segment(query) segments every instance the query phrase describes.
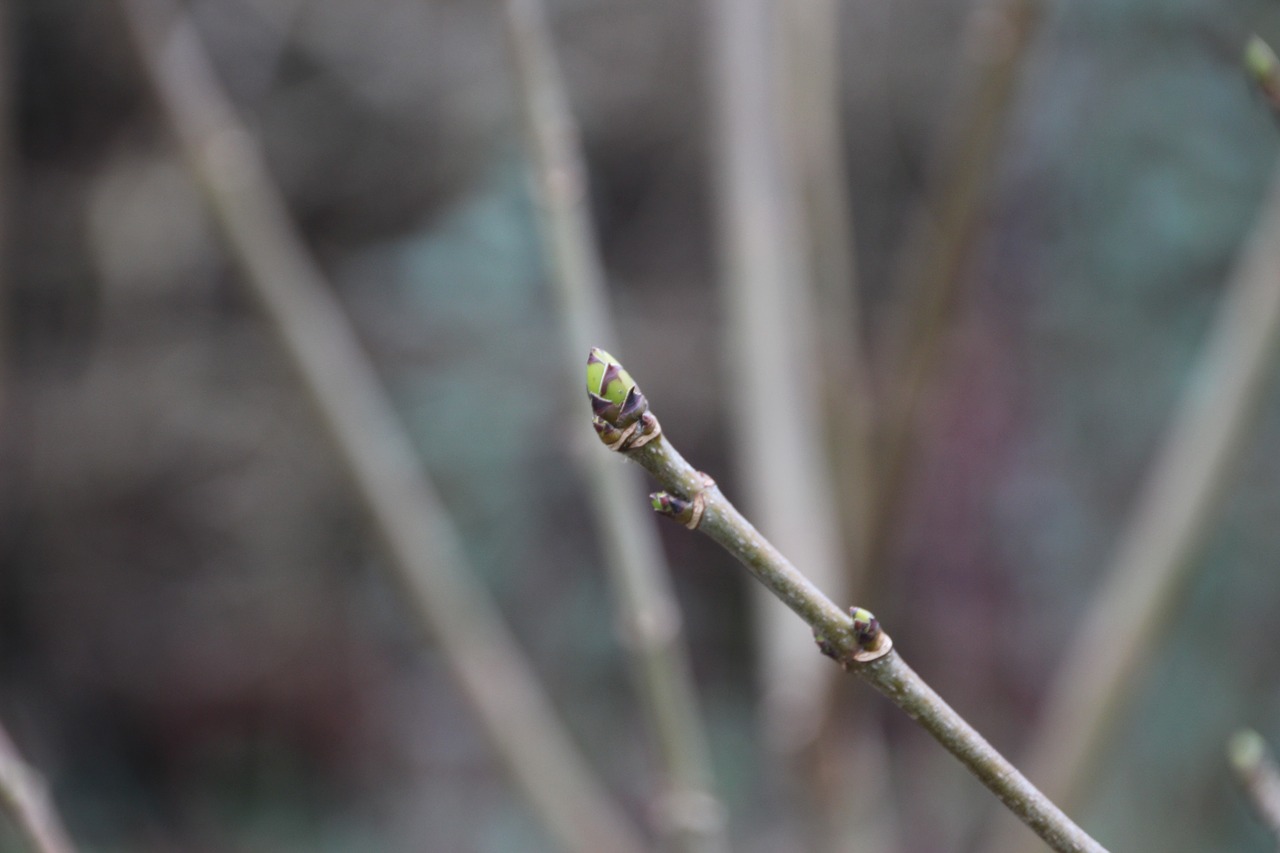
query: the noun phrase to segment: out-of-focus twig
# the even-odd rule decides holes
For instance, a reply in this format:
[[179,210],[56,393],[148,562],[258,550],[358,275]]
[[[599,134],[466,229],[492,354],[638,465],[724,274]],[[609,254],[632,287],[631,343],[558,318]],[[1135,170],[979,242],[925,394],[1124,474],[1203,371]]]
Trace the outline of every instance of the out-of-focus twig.
[[962,65],[953,76],[959,81],[936,147],[936,183],[909,223],[906,239],[899,254],[891,291],[897,307],[889,323],[884,387],[880,485],[872,523],[871,565],[880,565],[890,543],[914,441],[916,412],[934,371],[970,249],[987,209],[988,196],[1017,84],[1047,0],[982,0],[967,19],[962,36]]
[[255,144],[218,83],[196,32],[170,0],[121,0],[146,71],[232,251],[323,418],[390,557],[387,563],[414,614],[436,639],[490,741],[552,836],[567,850],[585,853],[611,849],[639,853],[646,847],[576,749],[517,643],[486,593],[465,568],[458,535],[355,334],[299,234]]
[[[1055,801],[1076,808],[1087,791],[1099,759],[1176,609],[1253,418],[1274,370],[1280,343],[1280,176],[1278,172],[1258,224],[1227,287],[1201,355],[1190,376],[1108,572],[1080,620],[1065,659],[1052,680],[1041,721],[1031,737],[1027,771]],[[997,843],[987,848],[1005,852],[1027,849],[1028,837],[1006,823]]]
[[[776,5],[768,0],[711,0],[708,26],[714,67],[712,91],[717,131],[715,139],[724,308],[729,331],[727,369],[734,394],[726,396],[734,429],[733,442],[749,502],[762,524],[819,583],[843,596],[842,560],[831,483],[822,460],[821,412],[815,327],[798,214],[798,197],[783,124],[786,115],[779,101],[779,26]],[[759,643],[767,735],[775,748],[794,755],[817,736],[827,706],[832,677],[809,652],[809,637],[769,597],[759,597]]]
[[741,514],[709,476],[692,467],[675,448],[649,408],[649,404],[630,374],[608,353],[592,349],[587,362],[587,387],[595,427],[603,443],[643,466],[666,490],[650,495],[654,510],[710,537],[742,563],[758,581],[810,627],[822,653],[873,685],[934,737],[1054,850],[1105,853],[1104,849],[1055,806],[951,708],[903,661],[873,615],[860,607],[847,612],[836,605]]
[[0,726],[0,808],[11,820],[33,853],[74,853],[75,848],[65,830],[51,801],[44,781],[23,759],[4,728]]
[[1235,733],[1228,742],[1227,749],[1228,760],[1242,788],[1249,798],[1252,806],[1260,819],[1271,832],[1280,850],[1280,769],[1261,735],[1254,730],[1244,729]]
[[[710,757],[668,568],[651,518],[633,498],[639,485],[639,473],[596,451],[578,453],[591,494],[591,503],[605,543],[606,560],[642,696],[659,749],[666,779],[658,810],[659,831],[669,850],[710,853],[726,850],[724,810],[713,792]],[[533,173],[533,188],[556,297],[566,330],[566,380],[576,392],[580,385],[580,356],[595,340],[616,340],[609,315],[603,266],[587,203],[587,181],[578,129],[570,109],[541,0],[503,0],[504,17]],[[581,439],[595,443],[587,424],[579,421]]]
[[[787,117],[784,125],[793,155],[808,266],[811,272],[818,358],[816,367],[826,434],[825,457],[829,462],[843,547],[845,585],[855,598],[863,593],[876,472],[872,452],[874,402],[864,350],[864,338],[855,264],[855,246],[843,130],[841,19],[846,7],[842,0],[788,0],[781,4],[784,16],[783,72]],[[807,757],[809,791],[823,818],[811,820],[820,849],[843,850],[852,846],[864,853],[896,849],[895,809],[891,801],[886,747],[879,726],[870,724],[871,706],[858,700],[869,696],[838,680],[829,693],[821,729]],[[856,730],[848,728],[847,704],[855,704]]]
[[[786,125],[794,157],[814,300],[819,352],[818,367],[835,487],[838,493],[849,589],[858,590],[866,567],[868,513],[873,499],[875,472],[870,451],[874,404],[865,356],[855,267],[852,217],[841,122],[840,0],[789,0],[784,6],[787,17],[785,62],[789,115]],[[806,281],[797,279],[792,286],[800,288]]]

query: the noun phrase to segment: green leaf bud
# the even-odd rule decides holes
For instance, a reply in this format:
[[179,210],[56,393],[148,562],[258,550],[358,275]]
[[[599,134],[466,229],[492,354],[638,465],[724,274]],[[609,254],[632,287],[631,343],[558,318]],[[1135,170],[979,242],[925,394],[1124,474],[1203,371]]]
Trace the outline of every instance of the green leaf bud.
[[592,348],[587,363],[587,389],[594,416],[615,427],[623,429],[640,420],[648,411],[648,402],[631,376],[613,356],[598,348]]

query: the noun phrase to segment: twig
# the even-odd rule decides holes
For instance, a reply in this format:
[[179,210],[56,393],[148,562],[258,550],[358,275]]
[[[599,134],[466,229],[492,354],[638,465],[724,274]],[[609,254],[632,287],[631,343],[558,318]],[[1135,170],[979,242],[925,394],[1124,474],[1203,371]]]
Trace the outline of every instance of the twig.
[[[1198,363],[1194,367],[1127,526],[1121,536],[1111,568],[1093,596],[1049,689],[1042,718],[1033,735],[1027,765],[1029,775],[1040,782],[1047,794],[1068,809],[1078,806],[1114,727],[1123,712],[1178,605],[1211,522],[1260,401],[1264,399],[1280,345],[1280,176],[1278,172],[1259,222],[1226,289]],[[1022,850],[1016,827],[1008,824],[991,850]]]
[[[726,850],[724,809],[712,791],[711,761],[670,576],[653,521],[629,498],[639,486],[639,474],[602,454],[587,451],[576,455],[592,495],[591,504],[604,539],[606,561],[646,710],[659,748],[665,776],[658,812],[660,833],[669,848],[694,853]],[[616,338],[609,315],[603,265],[587,205],[587,181],[578,129],[569,105],[541,0],[504,0],[504,18],[531,161],[533,190],[559,311],[566,328],[566,379],[579,388],[579,355],[595,340]],[[591,431],[582,423],[581,439],[591,441]]]
[[873,685],[921,725],[1054,850],[1104,853],[1104,849],[1072,822],[954,711],[903,661],[871,613],[858,608],[847,614],[830,600],[743,517],[708,476],[691,467],[666,438],[634,381],[609,354],[594,349],[588,361],[587,385],[594,416],[593,424],[605,445],[622,452],[645,468],[667,490],[651,496],[654,509],[710,536],[746,566],[753,575],[811,627],[822,651]]
[[34,853],[74,853],[75,848],[66,832],[52,803],[43,779],[24,761],[4,728],[0,725],[0,809],[6,813]]
[[[843,589],[841,545],[832,486],[822,459],[821,422],[811,414],[821,410],[812,297],[804,256],[796,190],[779,99],[778,29],[771,0],[715,0],[710,3],[718,161],[717,199],[723,273],[723,304],[729,330],[727,366],[736,393],[728,400],[737,462],[752,511],[770,531],[826,585]],[[768,596],[756,598],[766,734],[774,747],[794,756],[819,734],[832,684],[831,676],[810,653],[808,638]]]
[[[855,266],[854,233],[843,131],[841,20],[848,7],[842,0],[786,0],[781,5],[785,20],[784,63],[787,114],[784,124],[792,150],[813,298],[817,347],[816,369],[825,431],[824,458],[829,462],[844,563],[842,587],[857,597],[863,594],[868,574],[867,555],[876,476],[872,445],[875,402],[865,355],[861,308]],[[823,820],[813,820],[821,849],[842,850],[854,847],[862,853],[897,849],[896,810],[892,803],[888,755],[880,727],[870,723],[869,694],[856,692],[849,683],[839,680],[827,694],[828,705],[821,713],[822,727],[807,753],[805,779]]]
[[646,846],[597,780],[563,728],[526,658],[489,597],[465,566],[458,535],[355,334],[296,229],[258,149],[220,87],[192,25],[169,0],[121,0],[151,82],[230,247],[318,409],[389,554],[388,566],[421,625],[433,634],[494,747],[552,836],[568,850],[578,853],[618,850],[639,853]]
[[1227,750],[1229,762],[1257,815],[1270,831],[1280,850],[1280,769],[1261,735],[1256,731],[1245,729],[1237,732],[1229,739]]
[[792,142],[810,263],[819,346],[823,355],[818,361],[835,490],[839,492],[840,519],[848,589],[859,590],[865,578],[869,516],[875,479],[871,445],[874,402],[865,355],[854,258],[852,217],[842,140],[840,86],[840,0],[790,0],[784,5],[789,21],[786,56],[790,95],[787,127]]
[[954,75],[960,82],[936,147],[937,186],[913,216],[897,262],[891,292],[900,302],[889,328],[884,414],[879,496],[872,523],[869,565],[880,565],[890,542],[914,441],[914,419],[941,352],[947,322],[957,298],[960,280],[975,236],[987,208],[989,190],[1017,84],[1047,0],[982,0],[967,19],[962,37],[962,65]]

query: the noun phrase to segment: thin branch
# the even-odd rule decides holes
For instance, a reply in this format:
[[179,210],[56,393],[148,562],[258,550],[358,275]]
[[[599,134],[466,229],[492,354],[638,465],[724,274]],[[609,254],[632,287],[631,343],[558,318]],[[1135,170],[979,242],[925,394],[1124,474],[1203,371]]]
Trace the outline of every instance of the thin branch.
[[0,725],[0,808],[11,820],[33,853],[74,853],[75,848],[64,828],[49,796],[46,785],[38,773],[25,763],[5,729]]
[[1242,788],[1259,818],[1270,831],[1280,850],[1280,769],[1261,735],[1254,730],[1245,729],[1237,732],[1229,740],[1227,750],[1229,762]]
[[[1042,718],[1030,741],[1028,771],[1054,800],[1071,809],[1081,804],[1106,745],[1178,607],[1240,451],[1274,370],[1280,343],[1280,176],[1278,172],[1259,223],[1227,288],[1200,357],[1191,374],[1126,529],[1122,533],[1111,568],[1094,595],[1067,648],[1069,652],[1051,682]],[[1022,850],[1025,836],[1008,824],[992,850]]]
[[874,686],[921,725],[1054,850],[1105,853],[1104,848],[1071,821],[953,710],[903,661],[872,615],[859,608],[848,614],[830,600],[743,517],[708,476],[693,468],[667,440],[642,393],[626,371],[609,354],[593,349],[588,362],[587,385],[594,416],[593,423],[603,442],[643,466],[667,490],[651,496],[654,509],[708,535],[744,564],[757,579],[811,627],[821,650]]
[[871,449],[874,402],[865,355],[855,263],[852,216],[842,130],[840,27],[841,0],[790,0],[784,5],[788,19],[786,53],[789,116],[786,122],[796,167],[814,299],[823,400],[834,486],[838,493],[848,589],[858,590],[865,580],[868,527],[875,475]]
[[[843,588],[862,596],[868,579],[867,555],[876,476],[872,445],[875,402],[867,363],[855,260],[855,242],[843,128],[841,24],[848,9],[843,0],[786,0],[781,5],[785,20],[782,70],[785,75],[785,127],[793,156],[805,253],[811,273],[817,351],[816,368],[825,435],[824,458],[828,460],[844,561]],[[820,732],[808,752],[806,781],[823,820],[814,820],[823,850],[856,849],[863,853],[897,849],[896,809],[892,803],[888,755],[881,730],[872,721],[866,695],[842,680],[829,691]]]
[[435,638],[491,742],[554,839],[574,853],[620,850],[637,853],[646,847],[572,743],[513,635],[463,559],[459,537],[354,332],[291,220],[259,150],[218,83],[194,28],[169,0],[121,0],[150,80],[232,251],[318,409],[389,556],[387,565],[418,620]]
[[913,446],[916,413],[936,367],[967,259],[987,208],[990,189],[1019,78],[1048,0],[981,0],[966,21],[962,38],[962,65],[954,74],[959,83],[936,147],[937,186],[915,212],[899,255],[891,291],[899,306],[889,325],[888,380],[885,387],[882,461],[879,495],[872,524],[871,566],[880,564],[889,546]]
[[[764,525],[828,587],[843,589],[843,559],[832,484],[822,457],[821,422],[811,414],[822,410],[811,286],[805,260],[798,197],[780,100],[779,25],[772,0],[711,0],[709,18],[719,167],[717,200],[722,262],[722,300],[729,330],[727,369],[736,392],[729,400],[735,456],[749,504]],[[807,637],[768,596],[760,596],[756,608],[767,737],[774,747],[792,756],[813,743],[821,728],[833,684],[830,674],[809,653]]]
[[[653,522],[629,497],[639,487],[639,474],[598,452],[578,453],[605,545],[606,561],[648,717],[658,745],[666,780],[658,811],[660,832],[670,849],[706,853],[727,850],[724,810],[713,791],[711,762],[670,575]],[[566,381],[579,388],[579,356],[594,340],[617,340],[609,316],[603,264],[587,204],[587,181],[578,129],[571,112],[541,0],[504,0],[504,19],[531,162],[533,190],[559,311],[566,328]],[[591,432],[583,422],[581,439],[591,441]]]

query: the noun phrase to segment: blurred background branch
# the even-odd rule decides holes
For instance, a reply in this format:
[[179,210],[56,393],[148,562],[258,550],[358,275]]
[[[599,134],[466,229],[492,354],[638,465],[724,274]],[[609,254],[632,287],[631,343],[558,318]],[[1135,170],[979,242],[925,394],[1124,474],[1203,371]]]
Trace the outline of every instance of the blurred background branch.
[[[661,758],[664,783],[654,808],[665,849],[708,852],[728,850],[724,809],[713,791],[711,762],[681,624],[681,617],[657,534],[642,501],[644,492],[639,475],[598,450],[594,433],[581,417],[572,419],[576,455],[590,494],[590,503],[605,544],[605,565],[611,576],[624,644],[630,651],[640,693]],[[581,377],[584,353],[597,344],[616,347],[617,335],[610,318],[604,269],[587,204],[588,183],[579,134],[569,106],[541,0],[503,0],[504,18],[531,164],[531,182],[539,210],[543,243],[563,325],[567,398],[574,412],[581,412]]]
[[644,846],[562,728],[550,701],[482,587],[465,568],[458,536],[380,384],[379,378],[295,228],[253,140],[219,86],[190,21],[169,0],[121,0],[150,79],[249,284],[311,394],[387,550],[394,578],[412,611],[441,646],[494,747],[554,837],[568,850],[584,852],[606,849],[641,851]]
[[[821,373],[800,203],[783,107],[782,21],[779,7],[765,0],[710,0],[708,18],[716,149],[721,152],[715,186],[721,265],[722,299],[727,323],[724,394],[734,432],[730,438],[747,505],[763,531],[790,554],[812,580],[838,600],[848,596],[833,485],[822,459],[825,445],[821,428]],[[767,738],[782,754],[795,756],[818,736],[832,687],[830,670],[812,655],[812,639],[771,596],[757,594],[758,650]]]
[[888,325],[882,394],[883,417],[880,426],[878,486],[869,552],[873,565],[885,559],[895,529],[916,439],[916,417],[946,343],[967,262],[986,217],[1012,106],[1047,0],[979,0],[966,18],[960,40],[960,57],[944,108],[945,119],[933,150],[929,187],[911,217],[892,278],[891,300],[896,300]]
[[0,805],[33,853],[74,853],[75,848],[61,822],[44,781],[22,758],[6,730],[0,726]]
[[[1280,337],[1280,180],[1278,176],[1227,288],[1198,363],[1192,372],[1106,575],[1075,627],[1064,658],[1055,674],[1028,751],[1027,772],[1062,807],[1076,810],[1093,784],[1097,766],[1168,629],[1183,620],[1197,632],[1205,615],[1183,609],[1183,593],[1200,562],[1201,550],[1235,470],[1234,465],[1270,389]],[[1006,822],[991,850],[1033,850],[1025,833]]]

